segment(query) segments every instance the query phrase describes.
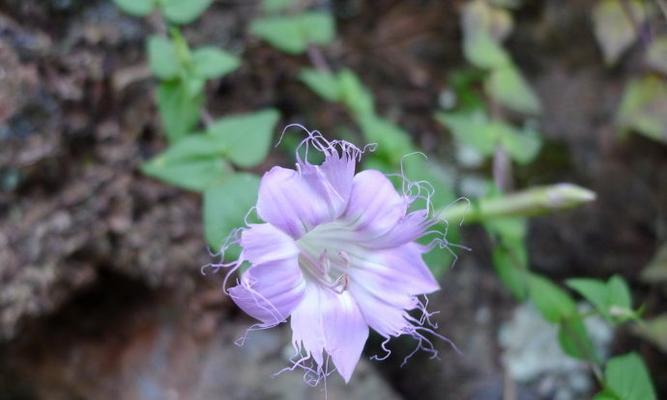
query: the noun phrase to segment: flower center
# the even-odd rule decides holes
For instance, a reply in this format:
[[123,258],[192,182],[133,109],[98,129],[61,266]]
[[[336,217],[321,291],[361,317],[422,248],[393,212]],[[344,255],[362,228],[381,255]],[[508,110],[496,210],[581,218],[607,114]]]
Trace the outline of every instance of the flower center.
[[304,235],[296,242],[300,251],[299,256],[299,265],[305,275],[314,281],[341,294],[348,286],[348,276],[347,271],[351,265],[349,255],[355,246],[355,235],[349,224],[339,221],[333,222],[319,225]]

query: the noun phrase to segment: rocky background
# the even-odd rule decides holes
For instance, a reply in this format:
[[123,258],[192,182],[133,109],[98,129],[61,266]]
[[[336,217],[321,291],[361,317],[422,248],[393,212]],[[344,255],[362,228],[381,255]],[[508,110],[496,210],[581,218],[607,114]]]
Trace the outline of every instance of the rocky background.
[[[165,146],[152,97],[154,84],[146,67],[143,43],[152,22],[125,16],[108,0],[1,0],[0,9],[0,399],[324,399],[323,387],[308,388],[296,372],[270,378],[287,364],[289,327],[251,334],[242,349],[233,344],[251,322],[220,292],[221,275],[202,276],[199,268],[212,260],[203,241],[199,197],[142,176],[137,167]],[[591,30],[590,2],[551,0],[529,3],[515,13],[516,28],[508,47],[537,91],[546,111],[539,122],[547,142],[537,163],[516,172],[523,185],[570,180],[598,192],[598,202],[576,211],[532,220],[529,237],[532,267],[556,279],[577,276],[605,277],[618,272],[630,281],[636,301],[644,303],[649,316],[665,309],[666,292],[639,279],[642,268],[650,261],[667,232],[667,147],[636,135],[619,142],[612,122],[625,82],[637,69],[632,50],[620,67],[606,69]],[[515,399],[586,398],[597,389],[584,370],[568,376],[577,367],[550,355],[548,347],[529,340],[552,334],[529,307],[519,308],[493,274],[486,237],[474,228],[464,231],[463,243],[471,248],[442,279],[443,290],[430,298],[442,331],[464,352],[460,356],[444,343],[439,361],[419,354],[401,369],[402,356],[413,350],[410,341],[396,340],[394,357],[382,363],[364,360],[347,387],[334,375],[327,382],[328,399]],[[462,63],[456,1],[333,0],[339,38],[330,57],[354,69],[374,91],[381,110],[396,117],[426,152],[444,160],[451,155],[450,140],[431,117],[447,84],[447,72]],[[219,1],[186,33],[193,43],[210,43],[244,51],[242,68],[207,88],[211,111],[216,115],[271,105],[282,112],[283,122],[316,120],[321,131],[333,130],[342,115],[299,84],[296,77],[303,60],[281,54],[249,36],[246,26],[257,13],[256,1]],[[613,337],[601,326],[598,344],[611,352],[638,350],[646,359],[662,397],[667,396],[667,357],[654,346],[623,330]],[[555,359],[553,366],[521,380],[510,371],[531,362],[530,358]],[[290,160],[278,152],[256,171]],[[501,332],[535,332],[523,340]],[[369,357],[380,340],[374,336],[367,347]]]

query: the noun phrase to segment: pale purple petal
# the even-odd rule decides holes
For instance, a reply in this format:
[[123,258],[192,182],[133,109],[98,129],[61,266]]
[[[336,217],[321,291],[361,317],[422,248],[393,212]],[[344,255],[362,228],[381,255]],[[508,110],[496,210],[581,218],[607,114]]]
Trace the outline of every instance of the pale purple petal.
[[242,253],[242,259],[246,260],[255,265],[267,262],[288,259],[295,259],[298,255],[299,250],[294,240],[288,235],[271,224],[252,224],[242,232],[240,244],[243,248]]
[[325,345],[325,339],[320,304],[319,288],[314,285],[307,285],[303,300],[296,309],[292,312],[291,319],[291,328],[293,333],[292,342],[296,348],[304,350],[307,356],[311,356],[318,366],[322,366],[324,363],[323,353]]
[[436,221],[429,217],[426,210],[419,210],[410,213],[399,219],[393,227],[382,235],[366,239],[363,245],[370,248],[380,249],[393,248],[415,241],[424,235],[429,228],[435,225]]
[[348,382],[359,360],[369,333],[368,325],[361,314],[357,305],[350,293],[346,291],[340,294],[329,291],[328,294],[330,298],[324,311],[324,325],[326,340],[325,348],[330,355],[338,371],[347,383]]
[[322,288],[315,285],[307,287],[305,299],[292,315],[293,343],[298,347],[302,347],[321,368],[323,361],[323,351],[330,355],[333,362],[341,376],[348,382],[359,360],[369,333],[368,325],[361,314],[355,301],[349,292],[336,293],[327,288]]
[[[351,257],[349,274],[351,278],[362,284],[372,293],[377,296],[382,296],[396,300],[417,295],[431,293],[440,289],[439,285],[422,259],[423,247],[415,243],[409,243],[396,248],[362,252],[358,256]],[[402,303],[408,306],[410,302],[405,301]],[[391,296],[387,296],[390,292]]]
[[303,300],[306,283],[300,270],[296,258],[292,258],[253,266],[242,275],[240,284],[229,289],[229,295],[238,306],[251,316],[261,321],[264,326],[272,326],[284,321],[299,304]]
[[363,233],[369,237],[373,237],[387,233],[405,216],[408,205],[407,199],[397,193],[394,187],[387,177],[377,170],[365,170],[354,176],[350,199],[343,216],[345,220],[354,222],[356,230]]
[[386,294],[380,298],[369,292],[362,284],[352,280],[348,286],[348,290],[354,298],[367,324],[379,334],[386,338],[399,336],[410,329],[413,325],[405,318],[409,315],[405,310],[393,304],[390,304],[382,299],[390,299],[392,295]]
[[345,158],[339,158],[337,155],[328,156],[323,167],[306,164],[298,164],[299,171],[278,167],[274,167],[263,176],[260,185],[257,207],[257,213],[263,220],[276,226],[294,238],[299,238],[306,232],[319,224],[332,221],[340,215],[347,205],[354,168],[353,163]]
[[345,199],[345,206],[347,205],[347,201],[349,198],[353,183],[353,179],[355,172],[356,160],[344,151],[341,156],[334,154],[328,155],[320,168],[336,191],[342,197]]
[[423,247],[415,243],[410,243],[394,249],[372,251],[364,254],[359,254],[351,258],[350,263],[351,267],[349,272],[350,282],[348,289],[356,301],[367,323],[372,328],[384,337],[398,336],[410,332],[413,328],[413,324],[409,319],[408,311],[418,308],[420,305],[416,295],[430,293],[439,289],[439,285],[422,259]]

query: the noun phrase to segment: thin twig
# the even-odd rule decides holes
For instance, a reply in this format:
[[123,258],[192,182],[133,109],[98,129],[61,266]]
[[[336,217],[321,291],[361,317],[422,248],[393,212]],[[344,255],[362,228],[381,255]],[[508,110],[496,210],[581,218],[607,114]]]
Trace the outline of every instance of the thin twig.
[[637,15],[635,15],[632,5],[629,0],[619,0],[624,14],[626,15],[626,17],[630,22],[634,29],[637,36],[641,39],[641,43],[644,44],[648,43],[650,40],[650,32],[644,29],[643,28]]
[[517,390],[516,383],[509,374],[506,370],[503,375],[503,382],[504,380],[502,399],[505,400],[517,400]]
[[493,176],[495,184],[501,192],[506,192],[511,191],[513,187],[512,176],[512,165],[509,157],[504,148],[500,145],[498,145],[494,153],[493,160]]
[[148,16],[148,20],[149,20],[151,25],[155,31],[161,35],[166,36],[168,35],[168,25],[161,12],[156,10]]
[[307,53],[310,61],[313,65],[317,69],[323,72],[327,72],[328,73],[332,71],[320,49],[312,44],[307,47]]
[[589,365],[596,379],[599,383],[601,385],[605,384],[604,383],[604,379],[601,367],[598,364],[590,362]]
[[202,107],[200,115],[206,127],[210,127],[214,122],[214,118],[210,112],[204,107]]
[[[513,187],[512,170],[512,165],[509,156],[500,143],[496,147],[493,158],[492,171],[495,184],[501,192],[506,192],[511,191]],[[499,105],[493,98],[489,98],[489,106],[491,118],[493,120],[503,120],[503,112]]]

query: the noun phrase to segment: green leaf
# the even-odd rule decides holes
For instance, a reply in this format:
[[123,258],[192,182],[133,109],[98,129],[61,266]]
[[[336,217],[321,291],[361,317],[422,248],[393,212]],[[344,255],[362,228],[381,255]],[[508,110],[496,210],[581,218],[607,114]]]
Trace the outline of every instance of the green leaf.
[[565,319],[560,322],[558,336],[559,343],[564,352],[569,355],[576,358],[596,362],[598,358],[596,354],[595,349],[585,326],[581,318],[573,317],[574,318]]
[[114,3],[122,10],[128,14],[135,16],[145,16],[149,14],[153,9],[155,5],[155,0],[114,0]]
[[193,129],[199,120],[201,108],[203,104],[203,92],[192,93],[192,87],[182,80],[163,82],[158,86],[157,93],[157,99],[160,116],[168,137],[171,142],[175,142],[181,139]]
[[633,333],[637,334],[644,339],[650,341],[660,349],[663,353],[667,353],[667,314],[662,314],[650,320],[644,320],[640,323],[632,326]]
[[238,166],[245,168],[255,166],[262,162],[268,153],[276,124],[280,116],[277,110],[271,109],[257,112],[226,117],[217,120],[209,127],[208,132],[224,147],[224,151],[229,160]]
[[593,397],[593,400],[620,400],[614,395],[609,393],[601,392],[600,392]]
[[458,112],[474,112],[480,110],[484,110],[485,106],[485,102],[481,95],[476,89],[479,85],[486,77],[487,73],[473,67],[468,67],[467,69],[457,70],[448,75],[448,84],[455,94],[455,106]]
[[155,35],[153,35],[148,38],[147,45],[147,50],[150,68],[154,75],[163,80],[168,80],[177,77],[181,69],[181,66],[177,55],[173,45],[167,38]]
[[[613,65],[630,45],[637,39],[638,35],[637,29],[633,25],[632,19],[624,10],[621,0],[602,0],[597,2],[593,10],[594,33],[598,42],[602,49],[605,61],[609,65]],[[633,0],[627,1],[624,0],[630,9],[630,11],[639,26],[643,24],[647,16],[645,7],[638,1]]]
[[513,23],[512,14],[506,10],[502,8],[495,7],[487,1],[481,0],[474,0],[465,3],[462,10],[462,24],[464,35],[467,38],[482,34],[487,34],[495,41],[499,43],[509,35],[513,28]]
[[182,188],[194,191],[202,191],[214,184],[222,181],[233,172],[230,167],[222,158],[222,149],[215,139],[207,135],[198,134],[189,136],[170,147],[164,152],[150,160],[142,166],[142,172],[153,177]]
[[541,106],[538,98],[517,68],[510,63],[504,67],[493,69],[489,77],[485,83],[485,88],[488,94],[500,104],[514,111],[529,114],[539,114],[541,111]]
[[575,303],[569,295],[549,280],[543,277],[533,274],[529,280],[529,295],[532,300],[545,319],[551,322],[557,323],[569,318],[577,314]]
[[499,277],[503,283],[517,299],[524,300],[528,294],[530,275],[528,269],[528,254],[525,242],[526,220],[522,218],[498,218],[484,221],[483,224],[486,229],[495,239],[497,243],[493,250],[492,256],[494,267]]
[[608,292],[606,283],[595,279],[581,278],[577,278],[573,279],[566,280],[566,285],[571,288],[582,296],[604,315],[608,315]]
[[213,79],[221,77],[240,67],[240,60],[235,56],[225,51],[211,46],[207,46],[195,50],[192,54],[193,73],[197,76],[206,79]]
[[299,79],[307,85],[314,92],[324,99],[331,102],[335,102],[339,101],[340,93],[341,92],[338,77],[330,72],[324,72],[310,68],[305,68],[299,74]]
[[588,301],[607,319],[614,322],[622,322],[628,319],[637,318],[636,313],[631,309],[632,305],[630,292],[627,284],[624,279],[618,276],[614,276],[605,282],[594,279],[590,279],[580,278],[567,280],[566,284],[577,292]]
[[250,29],[253,34],[268,42],[269,44],[282,51],[293,54],[298,54],[306,51],[308,44],[307,40],[303,36],[302,32],[298,24],[294,19],[295,17],[267,17],[254,20],[250,25]]
[[234,228],[245,226],[244,219],[248,212],[256,203],[260,180],[256,175],[245,173],[237,173],[230,176],[220,184],[209,188],[204,192],[203,201],[203,221],[205,236],[210,247],[217,251],[222,245],[225,239]]
[[364,136],[369,143],[376,143],[377,147],[376,154],[382,157],[392,165],[396,166],[400,165],[400,162],[404,155],[413,152],[413,148],[410,137],[407,133],[394,123],[371,114],[365,114],[357,121],[361,126]]
[[641,279],[645,282],[655,284],[663,284],[667,283],[667,243],[663,243],[659,248],[647,266],[646,266],[641,273]]
[[525,266],[520,259],[521,255],[503,246],[496,246],[493,250],[492,257],[495,270],[502,282],[518,300],[522,301],[528,296],[528,281],[529,275]]
[[520,164],[524,165],[533,161],[537,156],[541,147],[542,142],[538,133],[531,130],[527,130],[519,131],[508,125],[504,126],[510,129],[501,129],[500,140],[504,148],[513,160]]
[[[490,234],[496,236],[499,241],[509,246],[510,241],[514,242],[515,241],[523,242],[527,228],[527,223],[525,218],[509,217],[497,217],[483,221],[484,226]],[[527,264],[527,258],[525,258],[525,264]],[[495,196],[492,198],[496,198],[499,196]]]
[[333,42],[335,38],[335,25],[334,20],[330,14],[325,12],[306,12],[301,15],[300,23],[302,27],[304,37],[306,38],[308,43],[319,45],[327,45]]
[[626,281],[621,277],[616,275],[611,277],[607,283],[608,293],[608,299],[610,307],[618,307],[624,309],[630,309],[632,306],[632,301],[630,291]]
[[273,13],[278,12],[284,10],[288,8],[295,3],[295,0],[262,0],[262,10],[268,13]]
[[467,60],[476,67],[484,69],[500,69],[512,64],[511,59],[508,53],[487,33],[480,33],[464,39],[464,54]]
[[166,18],[171,22],[177,24],[186,24],[192,22],[202,14],[209,6],[213,0],[162,0],[161,8]]
[[646,63],[655,70],[667,75],[667,35],[656,38],[650,45],[647,51],[646,56]]
[[464,54],[469,62],[482,69],[493,69],[502,67],[510,63],[510,58],[506,51],[501,47],[501,42],[511,31],[513,27],[512,16],[508,11],[490,6],[486,1],[472,1],[465,3],[462,12],[462,25],[464,37]]
[[667,82],[657,77],[651,76],[631,81],[626,88],[624,94],[621,104],[618,117],[618,123],[623,130],[633,130],[650,138],[661,142],[667,144],[667,100]]
[[604,376],[605,392],[612,392],[619,400],[655,400],[656,396],[651,379],[644,363],[640,357],[634,353],[627,353],[629,354],[614,357],[607,363]]
[[195,97],[203,95],[204,91],[205,84],[205,80],[202,78],[194,76],[190,76],[186,75],[183,80],[183,84],[185,88],[187,96],[191,97]]
[[340,71],[337,75],[327,72],[323,72],[311,69],[305,69],[300,74],[300,79],[314,91],[327,101],[338,102],[342,103],[353,116],[359,120],[366,118],[375,117],[372,93],[364,86],[359,78],[353,71],[346,69]]
[[471,113],[469,112],[453,113],[436,113],[436,119],[450,130],[457,140],[475,149],[485,156],[489,156],[494,153],[499,136],[497,131],[492,126],[484,112],[478,112]]
[[330,14],[322,12],[307,12],[302,14],[294,16],[280,16],[260,18],[253,21],[250,28],[253,34],[268,42],[275,47],[285,52],[293,54],[299,54],[306,51],[309,44],[324,45],[328,44],[333,41],[335,34],[334,21]]
[[357,75],[352,70],[344,69],[339,74],[340,100],[356,118],[363,118],[368,115],[374,114],[373,95],[361,82]]

